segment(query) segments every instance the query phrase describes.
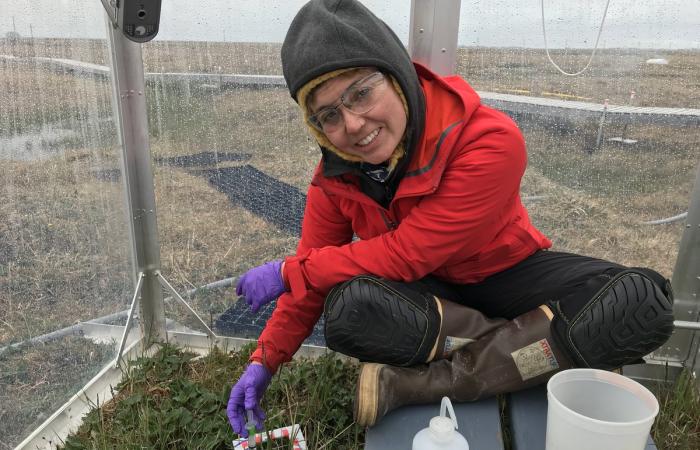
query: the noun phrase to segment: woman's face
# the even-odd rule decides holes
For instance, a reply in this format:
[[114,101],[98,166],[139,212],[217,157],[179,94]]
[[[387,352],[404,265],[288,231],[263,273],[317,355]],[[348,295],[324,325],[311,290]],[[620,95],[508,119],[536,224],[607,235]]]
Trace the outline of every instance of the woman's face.
[[[356,114],[341,106],[337,111],[342,115],[343,123],[336,131],[325,133],[330,142],[340,150],[346,153],[360,157],[364,162],[379,164],[388,160],[402,139],[406,128],[407,118],[401,99],[387,76],[385,92],[376,105],[369,111],[363,114]],[[349,86],[375,71],[371,69],[359,69],[354,71],[344,73],[323,83],[315,89],[309,102],[309,106],[312,114],[325,107],[337,104],[340,97]]]

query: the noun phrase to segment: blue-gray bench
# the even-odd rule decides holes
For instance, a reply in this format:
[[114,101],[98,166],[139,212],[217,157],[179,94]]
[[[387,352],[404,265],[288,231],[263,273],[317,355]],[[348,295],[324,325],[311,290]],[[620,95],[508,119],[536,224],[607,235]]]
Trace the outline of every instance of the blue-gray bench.
[[[506,399],[506,414],[511,445],[513,450],[544,450],[547,413],[546,387],[541,386],[535,388],[508,395]],[[413,406],[400,408],[387,415],[376,425],[367,430],[365,450],[410,450],[414,434],[427,426],[430,418],[439,414],[439,403],[432,405]],[[468,440],[471,450],[505,450],[499,405],[495,397],[472,403],[454,404],[460,432]],[[650,436],[645,450],[657,450]]]

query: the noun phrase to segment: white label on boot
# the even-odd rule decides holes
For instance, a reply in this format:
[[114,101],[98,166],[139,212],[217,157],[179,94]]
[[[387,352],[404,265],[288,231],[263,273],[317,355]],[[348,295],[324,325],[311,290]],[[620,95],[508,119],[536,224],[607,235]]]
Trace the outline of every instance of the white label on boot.
[[451,353],[457,349],[462,347],[472,342],[475,342],[475,339],[454,337],[452,336],[447,336],[446,339],[443,352],[443,358],[447,358]]
[[523,380],[524,381],[559,368],[559,365],[549,344],[546,339],[543,339],[513,352],[511,354]]

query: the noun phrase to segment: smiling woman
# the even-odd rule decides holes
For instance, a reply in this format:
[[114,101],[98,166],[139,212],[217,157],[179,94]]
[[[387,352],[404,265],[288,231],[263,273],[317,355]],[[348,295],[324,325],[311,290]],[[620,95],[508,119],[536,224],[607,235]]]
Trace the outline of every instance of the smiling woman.
[[[610,369],[632,363],[664,343],[673,329],[671,289],[666,278],[647,267],[630,269],[613,262],[575,254],[547,251],[552,242],[532,224],[519,195],[527,158],[522,133],[510,117],[484,105],[476,91],[460,76],[443,77],[412,61],[393,31],[359,2],[351,0],[312,0],[302,7],[291,24],[281,51],[284,79],[322,153],[308,191],[300,241],[295,255],[250,269],[239,280],[237,292],[256,308],[277,299],[276,309],[262,333],[250,364],[232,390],[227,410],[234,431],[244,434],[245,411],[252,411],[260,426],[265,415],[258,404],[279,365],[291,358],[323,313],[327,347],[364,361],[358,381],[354,410],[357,423],[370,426],[401,405],[434,402],[445,396],[457,401],[472,401],[541,384],[557,371],[576,366]],[[625,323],[624,340],[616,339],[618,323]]]

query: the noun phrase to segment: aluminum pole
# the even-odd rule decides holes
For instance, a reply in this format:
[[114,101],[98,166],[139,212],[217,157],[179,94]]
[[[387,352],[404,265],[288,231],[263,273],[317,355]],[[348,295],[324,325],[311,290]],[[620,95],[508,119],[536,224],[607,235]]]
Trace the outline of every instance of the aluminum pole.
[[[697,323],[700,315],[700,164],[696,175],[695,184],[691,195],[689,208],[684,231],[682,236],[672,279],[672,285],[675,297],[674,306],[674,314],[676,321],[683,323],[692,322]],[[678,362],[696,370],[698,350],[698,333],[694,329],[677,327],[675,332],[666,344],[653,354],[655,359],[659,358]]]
[[409,52],[413,60],[422,64],[441,75],[449,75],[454,74],[455,70],[457,42],[459,28],[460,6],[460,0],[412,0],[409,33]]
[[160,251],[157,227],[154,185],[149,142],[148,123],[145,95],[145,84],[141,45],[126,39],[119,29],[114,28],[106,13],[112,69],[113,101],[115,119],[118,125],[120,142],[122,151],[122,174],[124,182],[132,256],[132,264],[134,285],[137,284],[137,274],[143,272],[143,285],[141,290],[140,311],[140,320],[146,347],[154,342],[167,342],[162,290],[156,274],[160,269]]
[[201,318],[197,313],[182,297],[162,275],[160,271],[155,272],[159,278],[159,281],[165,289],[169,291],[173,297],[177,299],[182,305],[186,307],[189,311],[197,320],[204,329],[205,329],[208,336],[213,339],[217,337],[213,331],[209,327]]

